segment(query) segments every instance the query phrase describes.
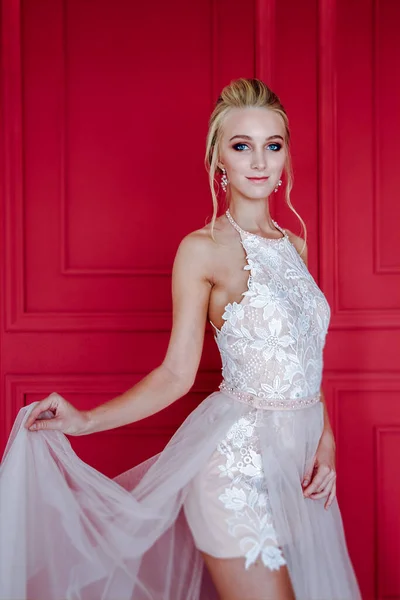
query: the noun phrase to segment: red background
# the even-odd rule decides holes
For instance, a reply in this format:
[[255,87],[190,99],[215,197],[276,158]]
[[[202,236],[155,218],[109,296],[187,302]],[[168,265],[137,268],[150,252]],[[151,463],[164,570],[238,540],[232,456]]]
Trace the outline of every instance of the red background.
[[[338,490],[349,546],[365,599],[400,599],[400,541],[398,453],[400,449],[399,356],[400,299],[399,188],[398,158],[400,81],[398,36],[400,4],[389,0],[235,0],[130,2],[122,0],[2,0],[2,174],[1,215],[2,321],[0,341],[2,448],[19,407],[57,391],[82,409],[93,406],[119,394],[161,362],[166,349],[171,321],[170,270],[178,243],[187,232],[202,226],[212,210],[203,159],[208,118],[221,88],[233,78],[259,76],[278,93],[288,113],[292,130],[295,183],[292,200],[308,224],[311,270],[325,291],[332,308],[332,320],[326,348],[324,385],[338,444]],[[200,371],[192,392],[166,410],[138,424],[70,441],[82,458],[108,475],[115,475],[160,450],[187,414],[220,382],[220,364],[212,336],[208,330]],[[274,198],[273,214],[280,224],[296,230],[298,226],[284,206],[281,190]]]

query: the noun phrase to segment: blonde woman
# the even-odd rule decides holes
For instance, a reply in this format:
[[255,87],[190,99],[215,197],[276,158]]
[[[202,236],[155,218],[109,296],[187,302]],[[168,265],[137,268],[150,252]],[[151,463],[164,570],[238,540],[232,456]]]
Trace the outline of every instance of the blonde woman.
[[[335,443],[321,388],[322,356],[330,315],[328,303],[307,269],[307,243],[271,219],[268,198],[280,189],[289,205],[292,184],[288,118],[278,97],[259,79],[237,79],[223,89],[210,119],[206,153],[214,213],[210,224],[182,239],[173,267],[173,327],[166,355],[161,365],[120,396],[89,411],[79,411],[57,393],[20,411],[9,440],[1,472],[1,598],[179,600],[355,600],[361,598],[347,550],[336,496]],[[207,318],[211,321],[221,355],[223,380],[218,391],[207,397],[182,425],[162,453],[111,481],[78,459],[64,434],[85,435],[133,423],[165,408],[190,390],[198,368]],[[217,184],[224,189],[230,209],[217,218]]]

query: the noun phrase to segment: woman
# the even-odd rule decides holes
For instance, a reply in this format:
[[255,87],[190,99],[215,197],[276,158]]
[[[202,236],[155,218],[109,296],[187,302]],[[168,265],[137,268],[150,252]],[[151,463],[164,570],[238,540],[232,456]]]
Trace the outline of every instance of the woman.
[[[304,240],[281,228],[270,216],[268,200],[286,177],[285,197],[289,207],[292,182],[287,115],[277,96],[258,79],[239,79],[224,88],[210,119],[206,157],[215,212],[209,225],[183,238],[173,266],[173,327],[167,353],[162,364],[124,394],[89,411],[79,411],[56,393],[20,411],[10,437],[1,472],[2,531],[2,598],[141,599],[195,600],[199,599],[350,600],[361,598],[348,554],[336,497],[335,444],[321,388],[322,353],[329,320],[329,305],[306,267],[307,249]],[[161,454],[111,481],[78,459],[63,434],[84,435],[132,423],[160,411],[190,390],[199,364],[207,316],[212,323],[222,359],[223,384],[188,417]],[[216,173],[229,199],[229,211],[217,218]]]

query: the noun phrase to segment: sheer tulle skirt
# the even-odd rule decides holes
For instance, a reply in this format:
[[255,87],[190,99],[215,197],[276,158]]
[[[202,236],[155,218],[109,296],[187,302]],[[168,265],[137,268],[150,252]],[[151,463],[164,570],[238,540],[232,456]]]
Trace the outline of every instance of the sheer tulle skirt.
[[[322,430],[323,416],[322,403],[301,410],[279,411],[251,409],[222,392],[215,392],[208,397],[185,421],[161,453],[111,480],[79,459],[62,433],[49,431],[29,432],[22,426],[33,405],[20,409],[6,448],[0,471],[0,599],[89,600],[216,600],[217,595],[205,569],[199,548],[217,556],[243,556],[243,569],[263,553],[266,565],[272,548],[278,548],[287,565],[298,600],[352,600],[361,598],[346,546],[341,518],[336,499],[328,511],[324,509],[324,500],[303,499],[301,484],[305,468],[314,455]],[[194,508],[207,502],[207,496],[200,495],[205,478],[209,483],[210,503],[223,510],[205,512],[203,524],[220,525],[221,535],[214,547]],[[246,447],[248,468],[242,467],[228,451],[240,452],[249,434],[248,420],[256,421],[256,446]],[[250,513],[255,506],[259,519],[269,519],[270,534],[261,533]],[[253,488],[264,493],[263,501],[257,500]],[[237,516],[241,520],[238,527],[233,521]],[[241,477],[243,469],[250,477]],[[222,481],[225,491],[218,491]],[[219,465],[214,461],[220,455]]]

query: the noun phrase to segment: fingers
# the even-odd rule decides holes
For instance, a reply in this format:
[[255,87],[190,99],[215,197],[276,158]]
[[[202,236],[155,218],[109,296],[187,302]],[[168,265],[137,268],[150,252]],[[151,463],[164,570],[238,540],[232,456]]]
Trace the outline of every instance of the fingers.
[[331,470],[327,475],[323,481],[316,490],[316,493],[319,493],[323,491],[328,483],[333,479],[335,478],[336,474],[334,470]]
[[36,407],[33,408],[27,419],[25,423],[25,427],[29,429],[33,424],[40,414],[45,411],[50,409],[52,405],[53,401],[54,400],[48,399],[46,399],[39,402]]
[[38,420],[34,423],[33,423],[29,429],[30,431],[49,430],[61,430],[63,426],[61,419],[55,418],[48,419],[44,419]]
[[304,497],[308,497],[319,492],[320,490],[322,491],[331,478],[333,473],[335,476],[335,471],[326,465],[320,465],[309,486],[303,490]]
[[329,497],[328,498],[324,506],[325,509],[328,510],[332,504],[336,496],[336,473],[333,469],[325,481],[324,485],[320,485],[317,492],[312,493],[307,495],[308,499],[317,500],[325,497]]
[[314,468],[315,462],[315,457],[313,461],[310,465],[306,471],[304,477],[302,484],[303,487],[305,488],[310,482]]
[[327,501],[325,504],[325,508],[327,511],[330,507],[333,501],[336,496],[336,478],[333,483],[333,485]]
[[35,422],[38,418],[40,414],[48,410],[55,411],[59,405],[59,401],[61,397],[57,394],[53,392],[53,393],[43,400],[39,401],[35,407],[31,411],[25,423],[25,428],[32,430],[48,428],[55,428],[53,427],[44,427],[43,424],[54,420],[52,419],[46,419]]
[[330,493],[333,485],[335,482],[335,477],[331,477],[327,484],[326,485],[320,492],[316,492],[308,496],[312,499],[319,499],[324,497],[329,496]]

